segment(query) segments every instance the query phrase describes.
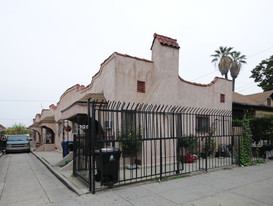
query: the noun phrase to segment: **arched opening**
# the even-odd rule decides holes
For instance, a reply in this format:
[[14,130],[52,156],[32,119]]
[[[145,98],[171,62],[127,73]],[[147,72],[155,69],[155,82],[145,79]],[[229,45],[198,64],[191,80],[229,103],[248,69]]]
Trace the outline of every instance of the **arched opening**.
[[55,142],[55,134],[51,128],[44,126],[43,128],[47,129],[46,130],[45,138],[45,142],[48,144],[54,144]]

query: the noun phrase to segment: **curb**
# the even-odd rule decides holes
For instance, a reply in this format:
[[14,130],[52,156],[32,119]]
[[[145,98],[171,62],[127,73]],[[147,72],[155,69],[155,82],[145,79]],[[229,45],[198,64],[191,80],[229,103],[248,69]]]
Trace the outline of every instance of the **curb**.
[[54,175],[69,189],[75,193],[80,196],[86,194],[83,192],[79,189],[59,172],[59,171],[56,170],[49,164],[40,157],[37,155],[32,151],[30,152],[45,165],[53,175]]

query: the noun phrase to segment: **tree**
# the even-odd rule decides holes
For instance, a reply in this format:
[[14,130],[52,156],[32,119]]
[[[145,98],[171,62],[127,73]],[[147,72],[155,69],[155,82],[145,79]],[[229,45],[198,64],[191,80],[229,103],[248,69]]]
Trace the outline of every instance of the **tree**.
[[273,90],[273,55],[267,59],[263,60],[251,71],[252,73],[253,74],[249,77],[252,78],[254,78],[254,81],[259,83],[258,86],[262,88],[265,91]]
[[235,80],[237,77],[241,69],[242,64],[246,64],[246,57],[245,55],[241,55],[241,53],[236,51],[233,51],[231,54],[232,61],[230,69],[230,73],[233,80],[232,92],[233,91],[235,90]]
[[8,135],[21,134],[31,134],[26,128],[24,125],[20,124],[15,124],[11,127],[6,129],[5,133]]
[[231,55],[233,47],[224,47],[220,46],[218,50],[215,50],[215,54],[211,55],[211,57],[213,57],[212,63],[218,63],[218,67],[220,72],[221,72],[221,75],[225,76],[226,80],[227,79],[227,75],[232,63]]

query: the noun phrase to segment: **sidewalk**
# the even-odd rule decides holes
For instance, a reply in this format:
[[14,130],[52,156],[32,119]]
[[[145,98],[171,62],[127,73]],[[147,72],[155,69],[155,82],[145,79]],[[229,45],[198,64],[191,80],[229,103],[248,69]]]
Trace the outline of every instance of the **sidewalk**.
[[177,205],[190,206],[207,205],[211,206],[238,205],[245,205],[249,206],[254,205],[273,205],[273,161],[269,161],[265,164],[261,164],[249,167],[236,167],[217,170],[206,173],[159,183],[153,182],[149,182],[120,187],[98,192],[94,195],[90,194],[86,195],[83,194],[88,193],[88,188],[73,176],[71,176],[73,170],[61,170],[54,165],[62,158],[62,153],[55,151],[51,152],[32,152],[36,156],[54,172],[68,187],[80,195],[76,200],[62,201],[62,205],[76,205],[92,201],[92,205],[139,205],[143,206],[148,205]]
[[32,151],[32,152],[49,170],[61,181],[70,189],[76,193],[76,194],[81,195],[89,193],[89,191],[88,187],[75,177],[73,176],[73,172],[72,168],[70,169],[66,169],[57,165],[56,164],[63,159],[63,155],[61,152],[57,151]]

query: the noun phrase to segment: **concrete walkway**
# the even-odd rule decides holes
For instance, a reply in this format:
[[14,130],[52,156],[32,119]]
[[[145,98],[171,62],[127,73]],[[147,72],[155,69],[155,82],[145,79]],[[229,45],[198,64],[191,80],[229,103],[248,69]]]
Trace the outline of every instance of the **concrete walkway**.
[[[83,194],[89,191],[80,181],[75,180],[76,178],[71,175],[73,171],[58,171],[53,166],[61,157],[61,153],[55,151],[53,152],[34,152],[34,154],[47,164],[51,165],[53,171],[65,182],[81,196],[67,200],[59,201],[57,205],[79,205],[83,204],[94,205],[139,205],[143,206],[148,205],[165,205],[175,205],[196,206],[200,205],[204,206],[244,205],[250,206],[269,205],[273,206],[273,161],[267,161],[267,163],[249,167],[238,167],[222,169],[215,171],[210,171],[206,173],[159,183],[153,182],[149,182],[121,187],[98,192],[94,195],[90,194]],[[43,160],[47,159],[48,163]],[[51,205],[55,205],[53,202]]]

